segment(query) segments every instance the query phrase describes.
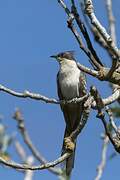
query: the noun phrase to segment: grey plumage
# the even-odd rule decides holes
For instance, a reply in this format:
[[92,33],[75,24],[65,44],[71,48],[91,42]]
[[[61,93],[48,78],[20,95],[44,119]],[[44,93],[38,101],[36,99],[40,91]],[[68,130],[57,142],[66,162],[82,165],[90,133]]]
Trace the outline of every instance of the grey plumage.
[[[84,96],[86,93],[86,81],[85,74],[78,69],[76,62],[74,58],[74,55],[72,51],[68,51],[66,52],[60,53],[57,55],[51,57],[55,57],[58,61],[60,65],[60,67],[59,71],[57,75],[57,79],[58,95],[60,100],[69,100],[73,98]],[[83,103],[78,103],[80,104],[73,104],[61,105],[61,108],[63,112],[66,124],[65,135],[64,133],[64,138],[69,136],[71,133],[71,132],[75,130],[79,123],[82,115],[83,109]],[[66,174],[69,176],[71,173],[72,169],[74,166],[74,165],[75,149],[71,156],[66,161]],[[63,142],[62,153],[63,154],[65,153],[65,149],[64,144]],[[76,140],[74,142],[76,145]]]

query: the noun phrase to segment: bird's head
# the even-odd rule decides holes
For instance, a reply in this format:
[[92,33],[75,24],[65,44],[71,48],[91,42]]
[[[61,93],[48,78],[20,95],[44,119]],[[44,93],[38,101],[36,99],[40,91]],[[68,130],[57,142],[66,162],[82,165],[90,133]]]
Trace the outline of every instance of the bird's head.
[[69,60],[70,61],[75,61],[74,55],[74,51],[64,51],[66,52],[62,52],[56,55],[53,55],[49,57],[55,58],[60,64],[63,62],[65,62]]

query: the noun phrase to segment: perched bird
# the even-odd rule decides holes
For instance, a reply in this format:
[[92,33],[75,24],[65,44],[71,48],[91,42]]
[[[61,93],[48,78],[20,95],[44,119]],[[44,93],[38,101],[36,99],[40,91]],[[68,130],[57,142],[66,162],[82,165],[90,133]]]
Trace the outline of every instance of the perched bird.
[[[60,100],[69,100],[75,98],[84,96],[86,93],[86,78],[84,73],[78,69],[74,56],[74,52],[72,51],[65,51],[67,52],[63,52],[56,55],[50,56],[58,61],[59,65],[59,71],[57,75],[57,83],[58,95]],[[62,153],[63,155],[66,151],[67,150],[71,150],[73,151],[70,157],[66,160],[65,171],[67,176],[70,176],[72,169],[74,166],[74,161],[76,144],[76,140],[70,140],[69,137],[72,132],[76,129],[81,119],[83,110],[83,102],[81,102],[81,103],[61,105],[61,109],[63,112],[64,117],[66,124],[65,132],[64,136],[64,140],[62,149]]]

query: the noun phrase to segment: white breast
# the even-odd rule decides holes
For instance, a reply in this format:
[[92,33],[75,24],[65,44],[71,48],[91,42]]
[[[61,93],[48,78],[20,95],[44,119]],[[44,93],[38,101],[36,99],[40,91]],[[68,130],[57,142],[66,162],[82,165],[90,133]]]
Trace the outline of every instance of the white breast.
[[77,67],[76,63],[72,61],[71,63],[62,65],[59,73],[59,82],[61,90],[61,92],[64,98],[67,99],[71,99],[76,97],[79,96],[79,88],[78,90],[79,86],[78,88],[79,83],[80,71]]

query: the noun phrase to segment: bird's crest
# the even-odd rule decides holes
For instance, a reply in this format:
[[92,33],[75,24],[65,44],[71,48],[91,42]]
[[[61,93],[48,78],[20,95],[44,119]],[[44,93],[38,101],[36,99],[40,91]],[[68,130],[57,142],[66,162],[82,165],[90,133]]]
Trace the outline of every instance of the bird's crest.
[[62,52],[57,55],[59,57],[69,59],[71,60],[75,60],[74,56],[75,52],[76,51],[64,51],[66,52]]

